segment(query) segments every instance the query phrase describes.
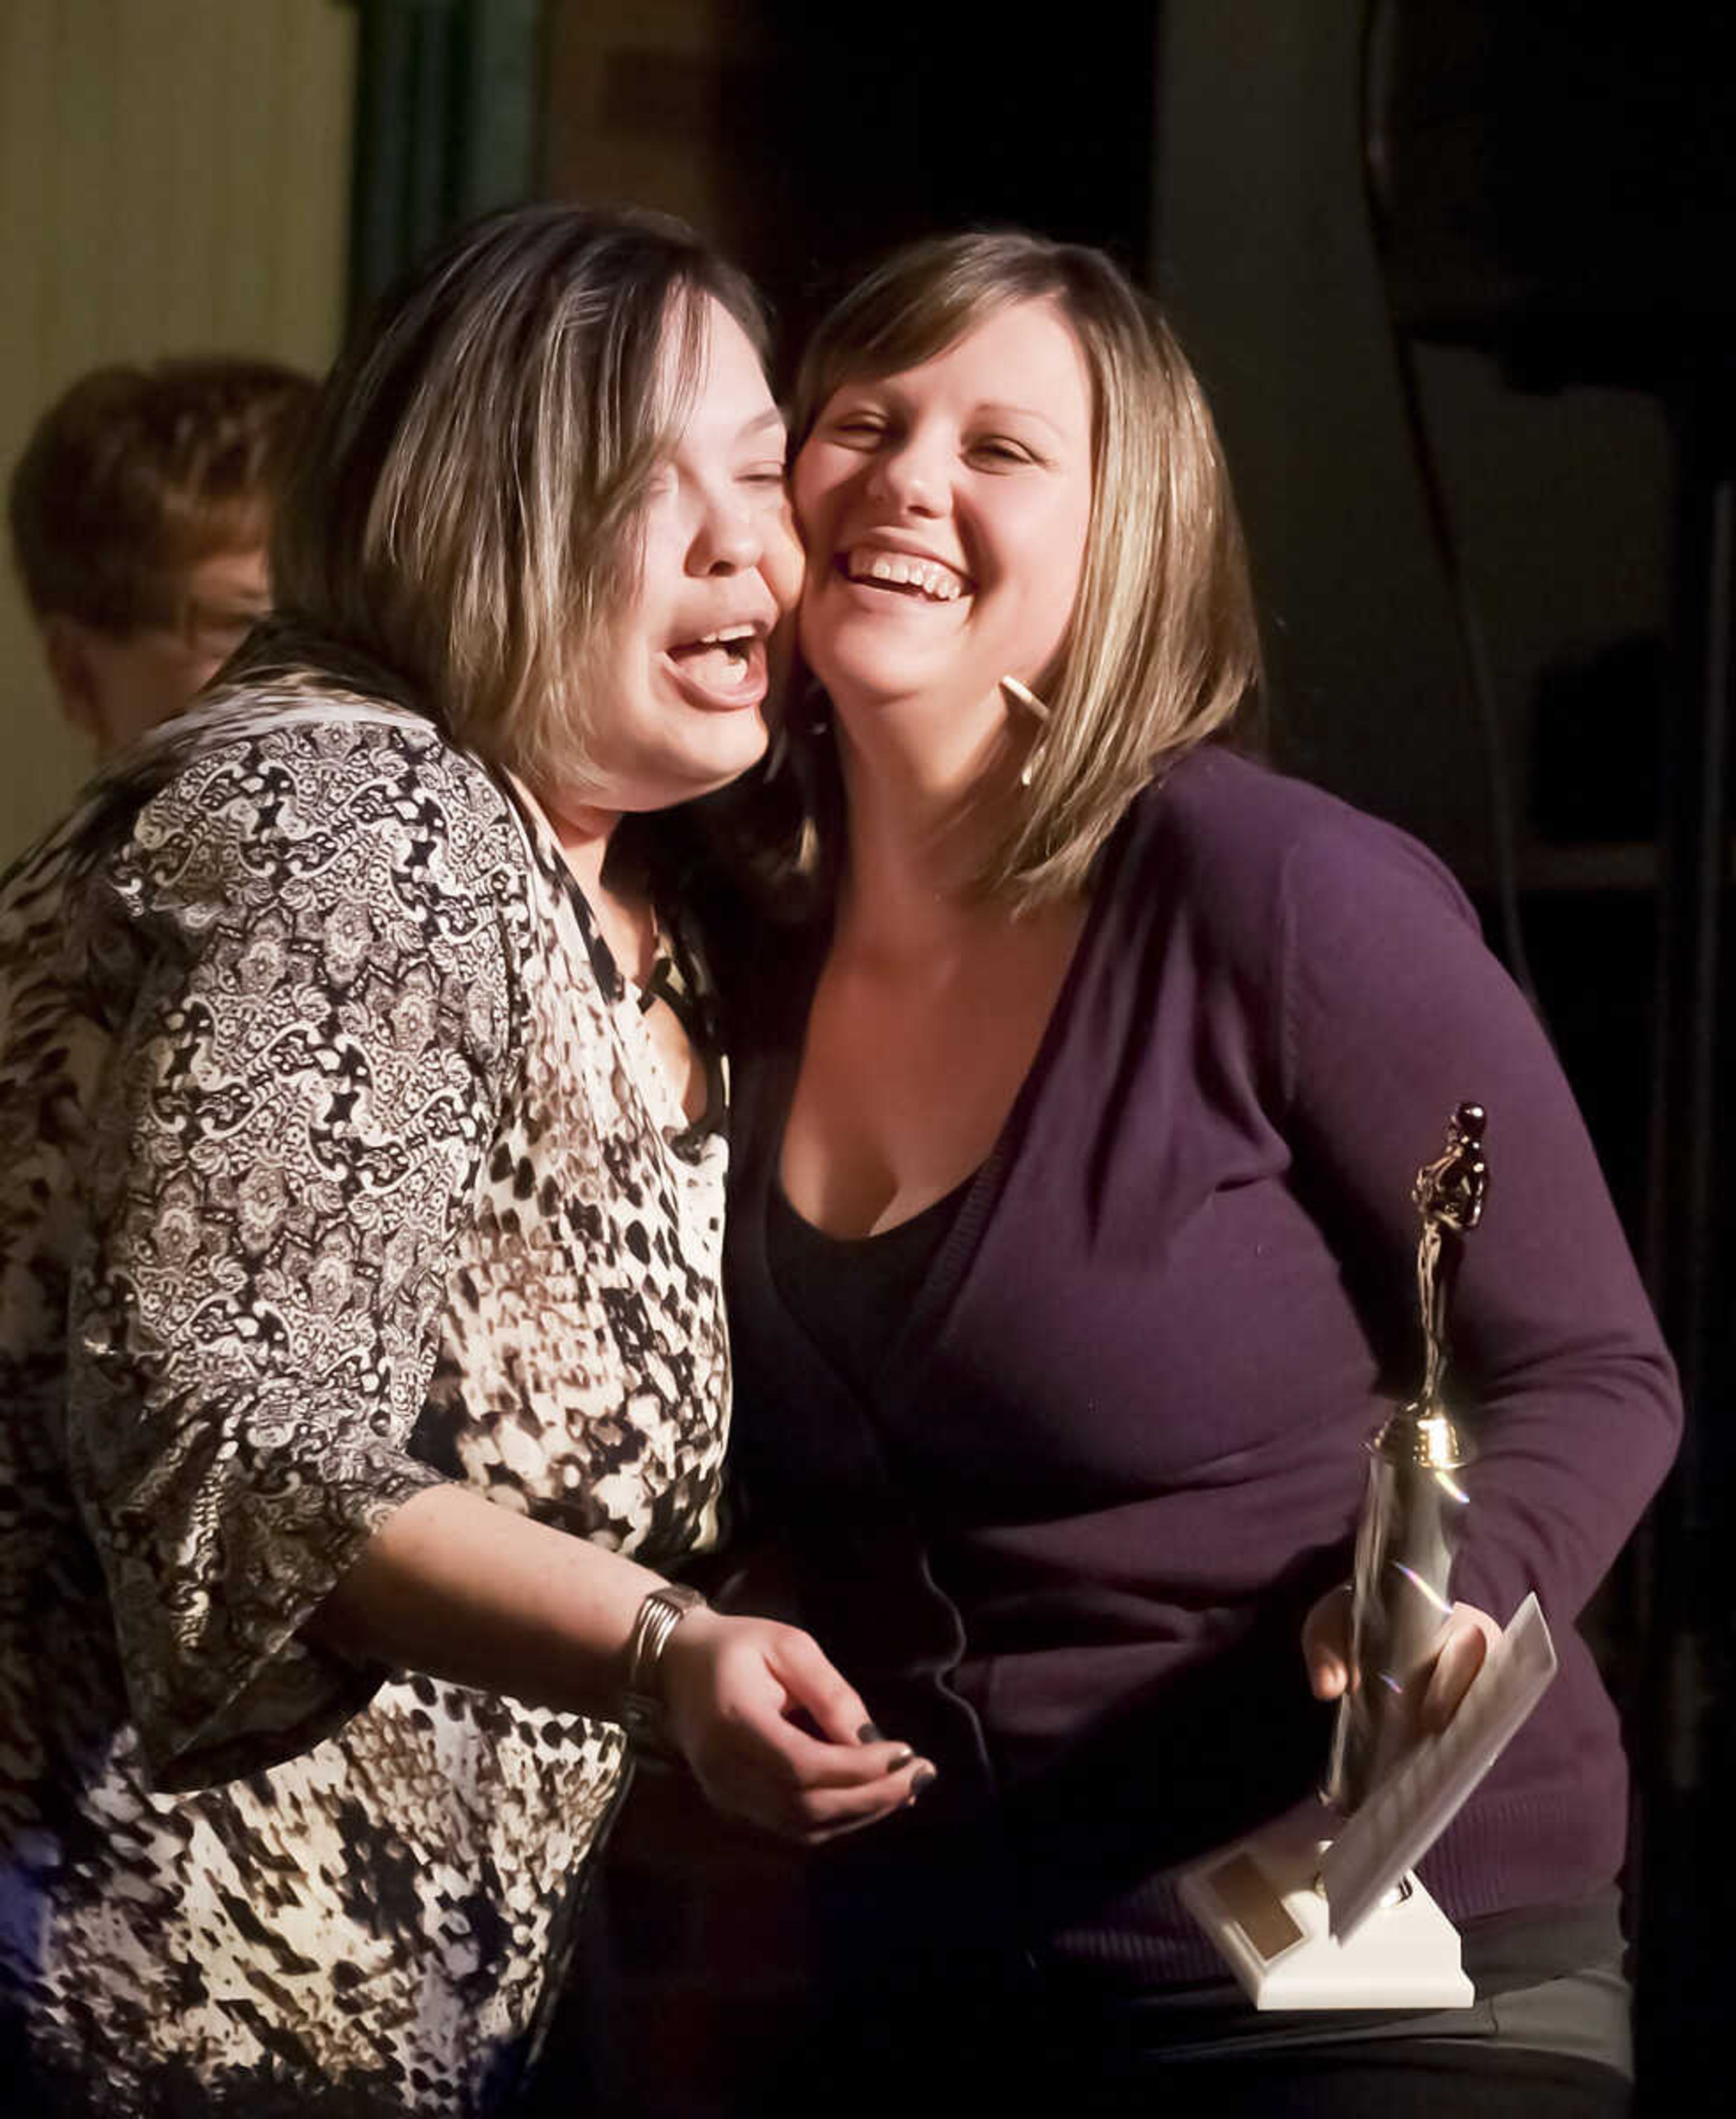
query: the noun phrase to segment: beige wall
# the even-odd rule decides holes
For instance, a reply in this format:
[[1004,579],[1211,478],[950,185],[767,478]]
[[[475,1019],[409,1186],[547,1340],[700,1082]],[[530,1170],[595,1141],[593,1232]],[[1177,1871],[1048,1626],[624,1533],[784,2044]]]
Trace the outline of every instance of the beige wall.
[[[318,370],[332,358],[341,326],[356,17],[334,0],[0,0],[0,464],[9,472],[37,412],[80,372],[100,362],[210,349],[267,355]],[[11,858],[56,812],[85,770],[83,751],[55,716],[26,614],[8,567],[0,587],[0,860]]]

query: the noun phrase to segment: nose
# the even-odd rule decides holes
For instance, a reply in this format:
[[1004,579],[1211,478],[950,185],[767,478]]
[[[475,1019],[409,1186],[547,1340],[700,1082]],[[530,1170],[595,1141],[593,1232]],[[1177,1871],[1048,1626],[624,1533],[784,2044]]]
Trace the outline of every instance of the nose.
[[764,526],[754,510],[732,494],[717,493],[708,499],[689,551],[689,572],[705,575],[727,575],[750,569],[758,563],[764,549]]
[[902,512],[923,517],[941,513],[945,504],[945,482],[937,447],[920,435],[912,434],[887,441],[875,456],[870,487],[876,497],[884,499]]

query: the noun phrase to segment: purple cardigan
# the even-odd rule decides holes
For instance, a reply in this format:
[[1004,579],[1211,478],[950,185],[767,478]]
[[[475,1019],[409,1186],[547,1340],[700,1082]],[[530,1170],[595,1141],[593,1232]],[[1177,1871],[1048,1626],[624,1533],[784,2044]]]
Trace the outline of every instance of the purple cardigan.
[[1414,842],[1319,791],[1214,748],[1194,753],[1136,802],[1104,852],[1084,935],[1041,1050],[994,1152],[975,1179],[869,1403],[842,1383],[780,1301],[766,1264],[766,1208],[817,957],[799,951],[761,967],[750,1006],[740,1009],[728,1274],[737,1366],[736,1449],[751,1503],[792,1552],[804,1615],[888,1729],[933,1753],[941,1781],[917,1810],[829,1857],[844,1891],[903,1906],[894,1931],[968,1903],[980,1946],[1084,1982],[1166,1986],[1222,1969],[1173,1896],[1173,1868],[1297,1798],[1321,1772],[1330,1718],[1307,1695],[1297,1630],[1311,1598],[1347,1573],[1370,1430],[1419,1377],[1410,1182],[1460,1101],[1486,1105],[1491,1192],[1456,1287],[1450,1395],[1480,1444],[1455,1593],[1504,1618],[1535,1587],[1557,1635],[1562,1670],[1537,1713],[1424,1865],[1427,1881],[1456,1917],[1570,1906],[1610,1884],[1623,1857],[1627,1781],[1613,1711],[1573,1622],[1668,1466],[1680,1418],[1674,1377],[1568,1090],[1526,1004],[1485,949],[1458,887]]

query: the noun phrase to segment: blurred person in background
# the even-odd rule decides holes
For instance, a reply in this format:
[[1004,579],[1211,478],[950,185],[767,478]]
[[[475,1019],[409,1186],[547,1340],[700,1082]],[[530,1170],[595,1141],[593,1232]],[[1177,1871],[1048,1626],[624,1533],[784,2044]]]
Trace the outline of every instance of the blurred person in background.
[[40,418],[12,472],[8,502],[14,567],[40,633],[46,662],[63,716],[104,758],[147,729],[181,713],[269,608],[267,554],[274,501],[317,388],[310,379],[272,361],[214,355],[99,368],[79,378]]

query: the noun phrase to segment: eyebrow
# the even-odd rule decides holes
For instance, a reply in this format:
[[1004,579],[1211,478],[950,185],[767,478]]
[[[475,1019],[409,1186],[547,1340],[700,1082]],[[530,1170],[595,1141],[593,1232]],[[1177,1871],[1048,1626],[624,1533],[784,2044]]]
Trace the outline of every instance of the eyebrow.
[[[1028,419],[1042,425],[1061,442],[1070,439],[1065,429],[1033,406],[1010,401],[983,401],[972,408],[976,417]],[[905,394],[899,387],[896,376],[875,379],[865,378],[853,384],[847,383],[839,386],[840,392],[854,387],[867,392],[880,391],[895,401],[903,401]]]
[[978,415],[996,418],[1010,417],[1032,420],[1042,425],[1059,438],[1066,439],[1064,430],[1052,420],[1033,406],[1013,402],[986,401],[977,407]]
[[746,439],[765,429],[775,429],[781,433],[787,431],[787,424],[784,415],[775,406],[746,422],[740,431],[740,438]]

